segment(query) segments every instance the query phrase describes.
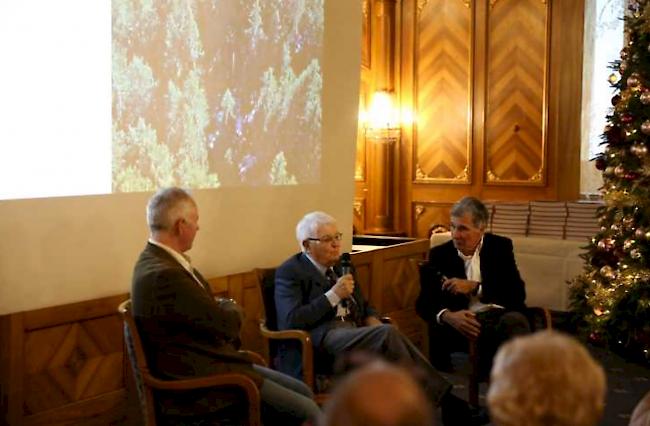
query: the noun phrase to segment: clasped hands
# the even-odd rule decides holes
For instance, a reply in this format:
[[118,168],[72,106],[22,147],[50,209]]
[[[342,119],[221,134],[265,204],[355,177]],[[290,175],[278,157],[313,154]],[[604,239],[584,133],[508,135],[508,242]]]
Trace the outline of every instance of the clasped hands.
[[[476,318],[476,314],[468,310],[461,310],[455,312],[447,311],[443,314],[441,320],[457,330],[466,337],[473,340],[479,336],[481,327],[480,323]],[[449,291],[454,294],[458,294],[469,295],[477,290],[479,283],[475,281],[457,278],[444,279],[442,286],[443,291]]]

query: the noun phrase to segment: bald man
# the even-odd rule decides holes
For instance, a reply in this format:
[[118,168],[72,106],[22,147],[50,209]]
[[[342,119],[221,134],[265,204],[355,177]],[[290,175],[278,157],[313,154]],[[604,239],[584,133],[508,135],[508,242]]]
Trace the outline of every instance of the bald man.
[[430,426],[434,424],[432,408],[422,390],[413,377],[405,369],[380,361],[376,361],[349,374],[335,389],[331,399],[327,403],[324,409],[324,414],[319,424],[323,426],[334,426],[338,425],[355,426],[367,425],[384,426]]

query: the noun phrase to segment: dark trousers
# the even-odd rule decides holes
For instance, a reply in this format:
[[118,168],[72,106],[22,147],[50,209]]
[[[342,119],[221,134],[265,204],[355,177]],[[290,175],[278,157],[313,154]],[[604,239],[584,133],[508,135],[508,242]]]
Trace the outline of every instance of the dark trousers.
[[[494,309],[477,314],[477,318],[481,325],[481,331],[477,343],[479,362],[479,371],[481,376],[487,377],[491,369],[492,361],[500,345],[509,339],[516,336],[530,333],[531,329],[528,319],[523,313],[515,311],[508,311],[501,309]],[[441,368],[450,364],[450,352],[468,352],[468,339],[452,327],[446,324],[429,324],[429,358],[432,364]]]
[[389,323],[384,325],[356,327],[354,325],[348,326],[340,326],[328,331],[322,341],[320,349],[334,356],[357,350],[370,352],[381,356],[392,362],[403,364],[409,364],[417,369],[425,377],[421,380],[427,395],[435,405],[439,405],[441,399],[451,388],[450,384],[438,373],[419,350],[414,346],[410,340]]

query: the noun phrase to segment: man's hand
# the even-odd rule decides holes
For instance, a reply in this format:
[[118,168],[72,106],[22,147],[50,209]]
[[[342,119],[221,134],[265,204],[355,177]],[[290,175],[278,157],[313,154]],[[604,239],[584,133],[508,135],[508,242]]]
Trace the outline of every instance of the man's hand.
[[447,311],[443,314],[441,320],[454,328],[468,338],[474,340],[479,336],[481,326],[477,319],[475,314],[468,310],[462,310],[454,312]]
[[368,316],[365,320],[365,325],[368,326],[372,326],[381,325],[383,324],[377,317],[373,316]]
[[332,289],[342,300],[347,298],[353,293],[354,287],[354,280],[352,274],[346,274],[339,278],[336,283],[332,288]]
[[461,294],[468,295],[475,291],[478,287],[479,283],[480,282],[456,278],[445,279],[442,285],[442,289],[449,291],[454,294]]

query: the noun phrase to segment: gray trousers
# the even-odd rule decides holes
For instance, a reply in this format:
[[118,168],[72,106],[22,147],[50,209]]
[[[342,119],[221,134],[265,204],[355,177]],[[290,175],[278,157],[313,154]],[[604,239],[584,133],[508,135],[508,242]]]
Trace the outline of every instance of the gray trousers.
[[439,405],[440,400],[451,388],[451,384],[442,377],[410,340],[390,324],[381,324],[383,325],[358,327],[353,326],[334,328],[326,333],[321,344],[321,349],[334,356],[350,351],[361,350],[371,352],[382,356],[390,361],[402,364],[410,364],[424,374],[423,386],[427,395],[435,405]]
[[312,390],[303,382],[282,373],[257,365],[253,365],[254,370],[265,378],[259,391],[262,402],[262,422],[266,424],[299,425],[308,420],[315,421],[321,412],[320,407],[314,402]]

